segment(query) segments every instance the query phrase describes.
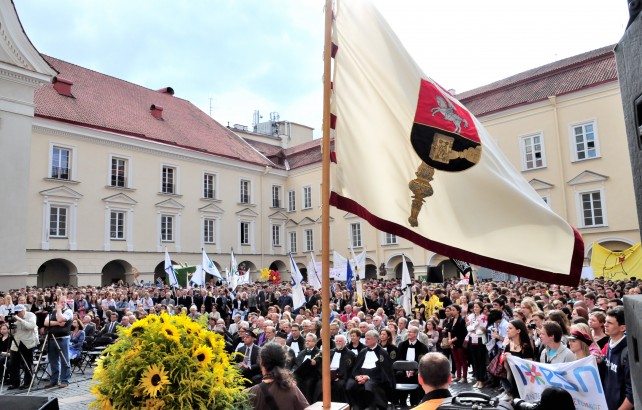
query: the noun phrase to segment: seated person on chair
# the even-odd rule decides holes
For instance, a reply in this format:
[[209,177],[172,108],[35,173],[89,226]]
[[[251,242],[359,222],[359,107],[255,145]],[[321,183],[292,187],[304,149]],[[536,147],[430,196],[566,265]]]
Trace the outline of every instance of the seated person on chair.
[[446,398],[451,397],[448,387],[451,384],[452,376],[450,372],[451,366],[448,358],[441,353],[432,352],[423,356],[419,362],[418,380],[425,394],[419,405],[412,410],[432,410],[437,409]]
[[[397,350],[397,360],[412,361],[419,363],[420,359],[428,352],[427,346],[418,340],[419,330],[416,326],[409,326],[406,340],[400,343]],[[414,384],[418,384],[418,375],[414,372],[397,371],[395,374],[395,383]],[[418,405],[422,396],[421,389],[420,387],[415,391],[410,392],[410,404],[413,406]],[[406,392],[400,392],[399,397],[401,404],[405,404],[408,393]]]
[[73,360],[79,357],[82,351],[85,337],[84,327],[80,319],[75,319],[72,323],[72,330],[69,349],[70,349],[70,359]]
[[379,333],[374,330],[366,331],[365,340],[366,348],[360,351],[357,357],[352,373],[351,378],[347,381],[346,386],[347,394],[354,409],[362,410],[367,409],[386,409],[388,401],[386,393],[393,383],[392,367],[392,362],[385,349],[378,345],[379,337]]

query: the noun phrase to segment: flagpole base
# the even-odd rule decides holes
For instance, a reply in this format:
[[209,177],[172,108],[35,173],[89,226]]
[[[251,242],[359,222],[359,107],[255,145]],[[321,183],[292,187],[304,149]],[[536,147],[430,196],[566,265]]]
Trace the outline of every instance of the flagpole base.
[[[331,402],[331,404],[329,408],[331,410],[349,410],[350,408],[348,404],[347,403]],[[305,409],[308,410],[316,410],[329,409],[323,407],[323,401],[319,401],[312,404]]]

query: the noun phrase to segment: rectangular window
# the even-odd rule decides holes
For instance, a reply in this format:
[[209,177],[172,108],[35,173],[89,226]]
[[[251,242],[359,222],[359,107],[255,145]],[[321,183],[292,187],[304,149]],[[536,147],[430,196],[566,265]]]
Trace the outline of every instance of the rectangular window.
[[278,225],[272,225],[272,246],[281,246],[281,236],[280,231],[281,233],[281,227]]
[[163,166],[162,171],[162,187],[161,192],[163,193],[172,194],[176,193],[175,188],[176,169],[172,167],[167,166]]
[[241,245],[249,245],[250,243],[250,234],[249,236],[250,228],[250,224],[247,222],[241,222],[240,225],[240,239]]
[[203,237],[204,243],[213,244],[215,243],[215,228],[216,224],[214,219],[204,219],[204,228]]
[[523,168],[526,170],[541,168],[545,166],[545,160],[544,155],[542,134],[537,134],[521,137],[523,161]]
[[361,237],[361,224],[359,223],[354,223],[350,224],[350,229],[351,241],[352,247],[360,247],[362,246]]
[[604,224],[603,206],[600,191],[594,191],[580,194],[584,227],[603,226]]
[[126,180],[127,160],[122,158],[112,157],[111,160],[111,176],[110,185],[113,187],[119,187],[126,188]]
[[240,203],[243,204],[250,204],[250,181],[248,180],[241,180],[240,183]]
[[281,200],[281,187],[279,186],[273,185],[272,188],[272,207],[275,208],[280,208],[282,207]]
[[124,227],[125,223],[125,212],[112,211],[110,214],[110,238],[116,240],[121,240],[125,239],[125,231]]
[[54,145],[52,155],[51,178],[67,180],[71,180],[71,150],[55,146]]
[[581,160],[595,158],[599,156],[595,126],[593,122],[572,126],[576,159]]
[[205,173],[203,180],[203,198],[210,199],[216,199],[216,194],[215,190],[216,186],[216,175],[212,174]]
[[50,209],[50,222],[49,237],[55,237],[62,238],[67,237],[67,222],[68,208],[64,207],[59,207],[52,206]]
[[385,233],[385,244],[388,245],[396,244],[398,243],[397,238],[397,236],[393,234]]
[[297,251],[297,233],[295,232],[290,232],[289,235],[289,251],[292,253],[296,253]]
[[309,186],[305,186],[307,187],[303,187],[303,209],[308,209],[312,207],[311,187]]
[[305,251],[307,252],[312,251],[314,250],[313,231],[314,230],[309,229],[304,231],[305,233],[305,242],[306,246]]
[[164,242],[174,242],[173,230],[174,232],[174,217],[171,215],[161,215],[161,240]]
[[291,212],[296,210],[296,195],[294,190],[290,190],[289,192],[288,190],[288,211],[290,211]]

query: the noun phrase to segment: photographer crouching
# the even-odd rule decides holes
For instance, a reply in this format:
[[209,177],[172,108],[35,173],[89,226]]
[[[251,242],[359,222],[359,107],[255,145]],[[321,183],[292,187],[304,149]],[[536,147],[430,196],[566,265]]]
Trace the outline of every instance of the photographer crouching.
[[[25,389],[30,386],[32,378],[33,350],[38,345],[38,330],[36,324],[36,317],[34,313],[27,312],[24,305],[18,304],[13,307],[13,314],[9,315],[6,319],[10,327],[14,339],[11,343],[9,368],[10,382],[9,390],[20,388]],[[22,384],[20,384],[20,367],[24,368],[24,379]]]
[[45,330],[48,334],[47,341],[48,339],[48,358],[52,373],[50,381],[44,388],[50,388],[56,386],[60,388],[68,387],[71,376],[71,372],[69,358],[69,348],[73,313],[64,300],[58,300],[45,320],[44,324]]

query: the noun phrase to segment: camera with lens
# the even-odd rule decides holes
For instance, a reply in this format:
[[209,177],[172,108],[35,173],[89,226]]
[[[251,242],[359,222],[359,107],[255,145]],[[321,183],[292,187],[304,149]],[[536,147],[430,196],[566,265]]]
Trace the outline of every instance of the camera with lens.
[[16,329],[16,321],[17,321],[15,312],[11,311],[9,314],[4,317],[4,319],[7,324],[9,328],[9,330],[13,330]]
[[536,410],[540,409],[540,404],[539,402],[533,403],[525,401],[521,399],[514,399],[513,402],[513,408],[516,410]]
[[529,323],[528,325],[528,329],[535,330],[537,327],[538,326],[534,323]]

